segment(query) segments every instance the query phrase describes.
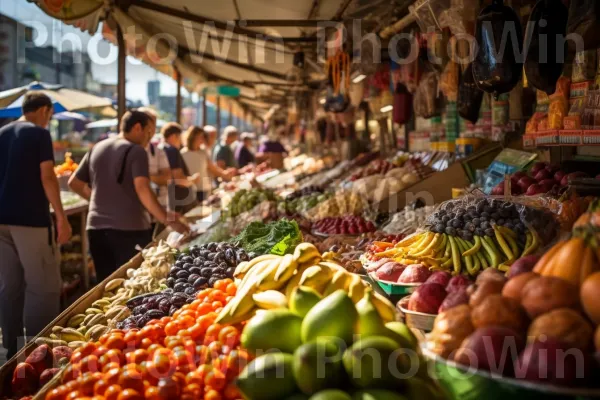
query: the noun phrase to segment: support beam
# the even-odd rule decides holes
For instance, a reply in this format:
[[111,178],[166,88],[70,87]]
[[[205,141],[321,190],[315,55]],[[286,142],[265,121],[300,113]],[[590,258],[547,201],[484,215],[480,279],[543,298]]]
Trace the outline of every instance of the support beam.
[[191,13],[184,10],[173,8],[152,2],[141,0],[130,0],[132,6],[138,7],[149,10],[161,13],[177,18],[202,24],[209,24],[214,26],[215,28],[232,32],[239,35],[243,35],[260,40],[281,40],[292,43],[301,42],[315,42],[317,38],[303,37],[274,37],[258,32],[240,27],[233,23],[215,20],[214,19]]
[[206,126],[207,124],[207,120],[208,116],[207,115],[208,111],[207,104],[207,98],[206,93],[203,93],[202,102],[202,126]]
[[221,130],[221,97],[217,95],[216,114],[216,121],[217,137],[220,138]]
[[176,107],[176,120],[178,124],[181,124],[182,110],[182,92],[181,94],[182,86],[182,77],[181,73],[178,72],[180,71],[176,71],[177,81],[177,86]]
[[118,25],[117,30],[118,59],[117,95],[118,119],[120,124],[121,119],[126,111],[126,55],[127,57],[126,50],[127,52],[126,46],[121,28]]
[[266,20],[241,20],[236,21],[237,26],[254,27],[304,27],[304,28],[308,27],[317,28],[321,24],[333,22],[341,22],[338,20],[316,20],[312,19],[300,20],[295,19],[291,20],[275,20],[268,19]]
[[[246,63],[242,63],[225,58],[206,53],[200,54],[194,52],[187,48],[180,46],[180,51],[184,56],[186,52],[190,57],[199,58],[202,60],[206,59],[211,61],[224,63],[224,64],[260,74],[285,81],[286,79],[285,74],[281,74],[273,71],[257,67]],[[192,62],[196,63],[195,62],[192,58]]]
[[234,124],[233,117],[233,102],[231,101],[229,101],[229,108],[228,113],[229,111],[228,122],[228,126],[230,126]]

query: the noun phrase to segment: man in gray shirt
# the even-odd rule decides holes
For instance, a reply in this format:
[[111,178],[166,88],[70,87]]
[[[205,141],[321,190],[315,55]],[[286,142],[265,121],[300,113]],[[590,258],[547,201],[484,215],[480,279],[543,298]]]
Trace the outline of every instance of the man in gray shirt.
[[150,185],[148,157],[144,148],[152,125],[147,114],[139,111],[131,111],[124,115],[121,122],[121,133],[116,137],[99,142],[86,155],[69,181],[69,185],[72,190],[90,201],[90,206],[87,223],[90,250],[96,270],[97,280],[102,281],[137,253],[136,246],[144,247],[153,239],[149,217],[146,210],[160,222],[181,233],[187,230],[187,226],[180,222],[180,215],[173,213],[168,213],[159,203]]

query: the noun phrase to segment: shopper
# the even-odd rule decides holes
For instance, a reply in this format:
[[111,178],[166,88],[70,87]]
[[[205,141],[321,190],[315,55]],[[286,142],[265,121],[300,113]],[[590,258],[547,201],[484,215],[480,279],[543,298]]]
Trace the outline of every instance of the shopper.
[[220,143],[216,146],[213,155],[213,159],[217,164],[220,168],[224,169],[231,168],[237,168],[234,152],[230,146],[237,140],[238,134],[237,128],[233,126],[229,126],[224,129],[223,136]]
[[217,142],[217,137],[218,135],[217,130],[214,126],[210,125],[204,125],[203,130],[207,135],[207,139],[205,144],[203,147],[207,154],[212,161],[213,155],[214,148]]
[[267,161],[272,168],[281,169],[285,166],[283,162],[285,156],[288,152],[281,142],[280,139],[285,136],[285,127],[281,127],[276,130],[277,134],[271,134],[269,138],[261,143],[257,156]]
[[199,179],[195,186],[197,199],[200,202],[207,199],[212,189],[212,181],[211,176],[215,177],[219,177],[225,181],[229,181],[233,175],[233,171],[226,171],[222,169],[213,162],[203,148],[208,139],[208,135],[199,127],[193,126],[186,131],[183,136],[183,140],[186,146],[181,152],[182,156],[187,168],[190,173],[199,175]]
[[71,228],[61,204],[59,185],[54,170],[54,156],[51,136],[46,128],[53,114],[53,106],[50,98],[40,92],[32,92],[25,95],[22,105],[23,118],[0,129],[0,325],[3,337],[3,345],[8,351],[7,358],[11,357],[18,351],[18,337],[22,336],[24,325],[28,336],[36,335],[60,313],[61,279],[49,205],[53,207],[56,220],[57,242],[62,245],[71,238]]
[[251,133],[246,132],[241,135],[241,142],[237,149],[236,148],[235,157],[237,164],[240,169],[246,167],[246,166],[255,162],[255,157],[251,150],[250,151],[254,137],[255,136]]
[[174,213],[169,213],[159,203],[150,185],[148,157],[143,147],[146,143],[152,125],[147,114],[139,111],[126,112],[121,121],[121,132],[117,137],[104,140],[93,147],[85,156],[76,172],[69,180],[69,186],[73,191],[90,200],[90,206],[87,223],[90,250],[96,270],[97,280],[102,281],[137,253],[136,246],[145,247],[152,239],[152,233],[147,211],[158,221],[181,233],[187,232],[188,227],[180,221],[180,216]]
[[161,147],[166,153],[169,163],[171,171],[171,180],[169,186],[169,197],[170,207],[178,212],[184,213],[192,209],[197,203],[194,184],[199,181],[199,175],[190,173],[181,155],[180,150],[182,147],[182,135],[183,129],[178,123],[168,123],[161,129],[161,133],[163,140]]
[[[145,147],[149,162],[149,176],[151,183],[153,189],[161,206],[166,208],[168,204],[168,193],[167,186],[171,176],[171,172],[168,160],[164,149],[151,141],[156,133],[157,119],[157,115],[155,111],[148,107],[143,107],[136,110],[146,113],[150,119],[150,127],[148,131],[147,143]],[[152,224],[153,236],[156,236],[165,226],[153,220]]]

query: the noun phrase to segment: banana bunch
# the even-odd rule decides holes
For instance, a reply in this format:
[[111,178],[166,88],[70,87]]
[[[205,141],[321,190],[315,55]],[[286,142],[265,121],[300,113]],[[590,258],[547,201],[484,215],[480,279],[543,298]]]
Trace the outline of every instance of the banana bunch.
[[138,295],[159,291],[165,282],[171,266],[175,260],[176,250],[161,241],[158,246],[151,247],[142,252],[144,260],[139,268],[135,269],[131,268],[127,270],[128,279],[119,278],[113,279],[106,283],[102,298],[95,301],[83,313],[74,315],[68,319],[65,327],[59,326],[54,326],[49,337],[40,337],[36,339],[36,344],[47,344],[52,347],[64,345],[75,349],[88,342],[96,341],[104,334],[115,328],[117,323],[130,316],[130,310],[125,304],[129,299]]
[[[356,304],[371,287],[357,275],[351,273],[335,262],[324,260],[315,246],[310,243],[302,243],[296,247],[293,255],[278,256],[274,255],[264,255],[239,265],[233,273],[238,285],[237,294],[224,308],[217,319],[217,323],[224,324],[232,324],[244,321],[250,318],[260,309],[286,308],[295,289],[299,287],[307,288],[325,296],[339,289],[346,290]],[[382,310],[380,314],[388,316],[395,314],[394,307],[384,298],[377,294],[377,301]]]
[[539,248],[541,243],[539,235],[533,227],[529,226],[525,236],[525,243],[519,241],[517,233],[511,229],[500,225],[493,225],[494,236],[473,236],[473,240],[467,240],[459,236],[454,236],[444,233],[424,232],[413,235],[401,241],[394,246],[390,243],[390,248],[375,254],[379,257],[393,258],[395,261],[406,264],[413,264],[420,263],[428,266],[433,270],[448,270],[457,275],[463,273],[463,265],[469,275],[474,276],[484,269],[491,267],[496,268],[504,272],[508,271],[513,262],[519,258],[532,254]]

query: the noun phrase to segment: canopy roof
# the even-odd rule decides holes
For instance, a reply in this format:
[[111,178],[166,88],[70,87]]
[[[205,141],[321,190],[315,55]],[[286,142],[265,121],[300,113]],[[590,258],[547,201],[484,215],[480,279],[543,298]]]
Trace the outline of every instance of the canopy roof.
[[[395,3],[407,3],[404,0],[167,0],[54,0],[52,10],[47,7],[48,0],[29,0],[36,2],[49,14],[92,32],[97,28],[97,20],[107,21],[104,35],[115,43],[114,33],[118,25],[124,33],[129,53],[170,76],[180,73],[188,90],[197,91],[211,85],[234,85],[242,88],[241,96],[236,103],[256,115],[261,115],[273,105],[285,106],[288,98],[296,92],[318,88],[326,77],[322,66],[317,65],[317,47],[318,31],[325,26],[333,27],[336,22],[372,15],[373,6],[382,6],[389,10]],[[306,63],[300,67],[295,66],[295,54],[302,52]],[[79,15],[69,17],[68,10],[80,10]],[[261,95],[266,85],[272,87],[267,96]],[[142,42],[132,39],[142,33]],[[56,7],[62,1],[70,6]],[[89,15],[84,15],[84,9],[92,10]],[[259,94],[256,86],[264,87]],[[88,4],[84,8],[79,2]],[[175,47],[177,52],[169,53]]]

